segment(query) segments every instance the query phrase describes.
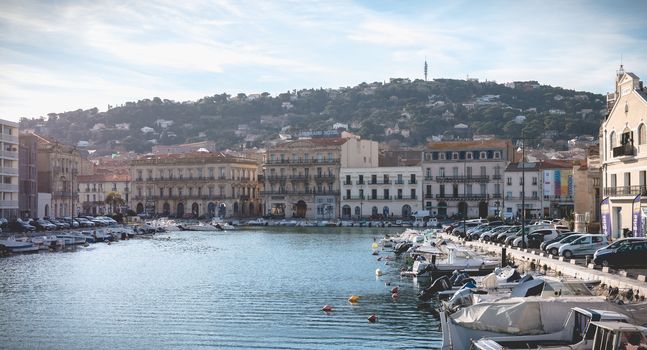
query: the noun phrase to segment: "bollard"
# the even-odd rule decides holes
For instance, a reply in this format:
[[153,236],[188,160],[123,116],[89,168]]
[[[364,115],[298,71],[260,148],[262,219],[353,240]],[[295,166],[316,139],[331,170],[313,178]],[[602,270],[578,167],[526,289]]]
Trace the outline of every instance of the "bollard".
[[585,258],[585,266],[588,266],[589,263],[591,263],[591,257],[590,255],[586,255]]
[[506,257],[508,255],[506,254],[507,252],[505,247],[502,248],[501,257],[502,255],[501,266],[504,267],[507,265]]

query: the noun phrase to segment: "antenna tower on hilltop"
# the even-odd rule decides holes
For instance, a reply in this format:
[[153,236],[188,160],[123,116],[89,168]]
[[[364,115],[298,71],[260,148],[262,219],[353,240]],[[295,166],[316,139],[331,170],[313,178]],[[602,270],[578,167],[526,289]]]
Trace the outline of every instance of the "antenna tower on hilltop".
[[425,81],[427,81],[428,73],[428,66],[426,58],[425,57],[424,68],[424,77]]

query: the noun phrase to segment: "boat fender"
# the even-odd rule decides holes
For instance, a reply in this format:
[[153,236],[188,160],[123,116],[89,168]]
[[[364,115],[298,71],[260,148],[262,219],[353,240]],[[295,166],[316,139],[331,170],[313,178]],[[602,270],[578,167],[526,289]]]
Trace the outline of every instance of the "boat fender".
[[327,305],[329,304],[325,305],[324,305],[321,310],[325,312],[330,312],[334,310],[332,309],[334,309],[332,305]]
[[360,296],[355,295],[351,295],[348,299],[349,302],[352,303],[356,303],[360,300]]
[[368,321],[371,323],[374,323],[378,321],[378,319],[377,315],[373,314],[372,314],[368,317]]

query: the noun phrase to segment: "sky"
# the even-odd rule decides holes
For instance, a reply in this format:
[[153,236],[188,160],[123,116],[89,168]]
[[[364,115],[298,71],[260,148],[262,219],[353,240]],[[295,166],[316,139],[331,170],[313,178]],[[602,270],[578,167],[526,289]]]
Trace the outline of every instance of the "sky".
[[3,0],[0,4],[0,119],[17,120],[78,109],[97,108],[101,110],[130,101],[156,97],[178,101],[194,100],[223,92],[231,94],[268,92],[273,95],[293,89],[353,86],[363,82],[387,81],[392,77],[424,78],[423,67],[427,59],[430,79],[439,78],[494,80],[498,82],[529,80],[564,88],[602,93],[614,90],[614,74],[622,61],[626,69],[647,80],[647,1],[542,0],[538,1],[423,1],[373,0],[339,1],[332,0],[258,1],[237,0],[57,1]]

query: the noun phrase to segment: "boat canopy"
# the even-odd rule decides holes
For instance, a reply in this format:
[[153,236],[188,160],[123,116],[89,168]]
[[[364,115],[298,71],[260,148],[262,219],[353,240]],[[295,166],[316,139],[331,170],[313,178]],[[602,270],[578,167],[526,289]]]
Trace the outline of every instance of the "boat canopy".
[[569,313],[574,306],[604,309],[613,308],[604,299],[593,297],[573,297],[547,298],[533,297],[527,298],[516,297],[492,302],[485,302],[473,305],[459,310],[450,316],[451,321],[464,328],[516,335],[527,335],[551,333],[562,329]]

